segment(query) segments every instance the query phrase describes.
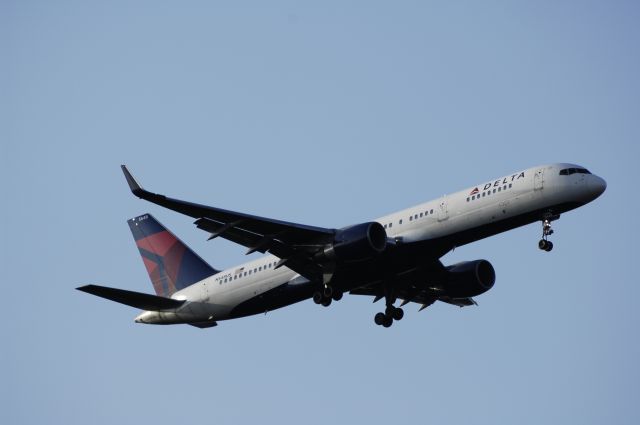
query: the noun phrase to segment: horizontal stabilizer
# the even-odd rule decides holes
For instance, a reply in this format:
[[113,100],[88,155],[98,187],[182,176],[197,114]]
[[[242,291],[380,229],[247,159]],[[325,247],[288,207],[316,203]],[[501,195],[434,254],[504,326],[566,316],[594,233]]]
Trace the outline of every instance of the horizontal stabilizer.
[[125,290],[94,285],[86,285],[75,289],[120,303],[144,310],[157,311],[174,309],[182,305],[185,301],[162,297],[148,294]]

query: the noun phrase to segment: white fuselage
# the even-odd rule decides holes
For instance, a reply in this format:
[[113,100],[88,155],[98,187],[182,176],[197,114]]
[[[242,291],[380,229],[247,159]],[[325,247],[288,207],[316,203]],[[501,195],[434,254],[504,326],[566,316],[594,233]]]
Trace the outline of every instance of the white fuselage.
[[[606,186],[604,180],[592,174],[577,173],[569,175],[560,175],[560,170],[580,166],[569,164],[552,164],[532,168],[479,184],[461,191],[393,213],[375,220],[384,226],[388,236],[403,244],[441,238],[511,219],[549,208],[563,206],[562,212],[572,209],[591,201],[601,194]],[[176,310],[143,312],[135,319],[138,323],[188,323],[223,320],[231,318],[230,314],[235,307],[296,279],[299,275],[286,267],[274,268],[280,258],[270,255],[225,270],[173,294],[172,298],[188,301]]]

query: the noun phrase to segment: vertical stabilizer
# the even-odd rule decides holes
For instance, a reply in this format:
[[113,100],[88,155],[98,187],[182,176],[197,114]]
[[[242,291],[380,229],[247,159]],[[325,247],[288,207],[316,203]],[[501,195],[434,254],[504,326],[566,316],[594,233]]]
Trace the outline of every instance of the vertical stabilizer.
[[172,233],[161,224],[150,214],[145,214],[127,221],[128,223],[156,293],[160,296],[169,297],[174,293],[217,273],[217,271],[207,263]]

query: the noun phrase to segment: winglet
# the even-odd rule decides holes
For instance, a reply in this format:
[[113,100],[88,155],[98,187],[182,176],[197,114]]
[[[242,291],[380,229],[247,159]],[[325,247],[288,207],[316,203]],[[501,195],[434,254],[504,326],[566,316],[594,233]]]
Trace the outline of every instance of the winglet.
[[122,170],[124,174],[128,184],[133,194],[141,198],[146,191],[142,187],[135,179],[129,171],[125,165],[121,165]]

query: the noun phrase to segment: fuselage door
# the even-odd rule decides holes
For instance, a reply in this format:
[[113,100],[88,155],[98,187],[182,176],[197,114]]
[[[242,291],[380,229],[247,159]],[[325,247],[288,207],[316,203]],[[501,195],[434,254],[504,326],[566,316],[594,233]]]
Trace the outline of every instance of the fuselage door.
[[448,207],[447,203],[446,198],[442,198],[439,205],[438,214],[438,222],[443,221],[448,219]]
[[544,177],[544,169],[541,169],[537,170],[534,176],[534,190],[541,190],[543,189]]
[[210,293],[212,288],[210,287],[211,283],[209,280],[205,280],[202,286],[202,290],[203,302],[209,302],[210,300]]

